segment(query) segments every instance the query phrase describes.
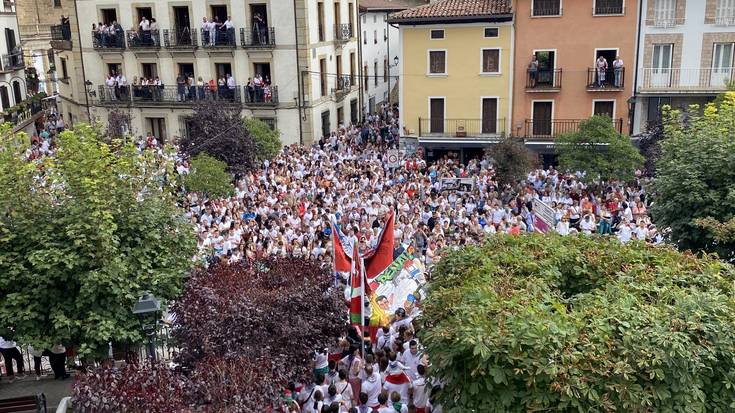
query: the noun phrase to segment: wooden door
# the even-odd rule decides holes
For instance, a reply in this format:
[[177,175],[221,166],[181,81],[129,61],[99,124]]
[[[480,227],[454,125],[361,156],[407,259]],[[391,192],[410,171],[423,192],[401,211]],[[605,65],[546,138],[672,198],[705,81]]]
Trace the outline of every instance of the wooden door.
[[497,98],[484,98],[482,101],[482,134],[497,134]]
[[533,102],[533,136],[545,136],[550,137],[552,134],[552,102]]
[[444,133],[444,98],[431,98],[430,101],[430,133]]

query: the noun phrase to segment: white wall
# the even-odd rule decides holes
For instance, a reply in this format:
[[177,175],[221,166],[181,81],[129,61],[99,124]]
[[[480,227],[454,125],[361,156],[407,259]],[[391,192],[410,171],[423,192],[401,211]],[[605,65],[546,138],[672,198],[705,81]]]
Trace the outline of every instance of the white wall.
[[[363,105],[363,112],[372,112],[376,109],[369,107],[370,98],[374,98],[376,105],[389,99],[389,83],[391,88],[397,83],[398,67],[394,67],[394,57],[399,56],[399,29],[389,25],[385,21],[387,13],[383,11],[370,11],[361,15],[361,23],[362,61],[361,66],[368,68],[369,81],[368,88]],[[390,72],[389,82],[386,82],[383,76],[386,57]],[[378,86],[374,82],[374,64],[377,60],[378,66]],[[377,33],[377,43],[375,43],[375,33]]]
[[[7,88],[9,108],[20,102],[14,98],[13,85],[15,82],[20,84],[21,97],[20,101],[26,98],[25,72],[23,68],[12,72],[0,73],[0,87]],[[16,14],[11,14],[9,8],[6,13],[0,14],[0,56],[9,55],[12,51],[7,49],[7,42],[4,29],[7,28],[14,30],[15,42],[20,48],[20,35],[17,25]],[[8,108],[3,107],[1,100],[0,102],[0,110],[4,110]]]

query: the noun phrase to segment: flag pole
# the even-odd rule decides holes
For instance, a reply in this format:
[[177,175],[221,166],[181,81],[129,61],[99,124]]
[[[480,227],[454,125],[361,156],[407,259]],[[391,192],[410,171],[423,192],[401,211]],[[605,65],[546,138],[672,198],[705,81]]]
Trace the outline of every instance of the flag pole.
[[361,296],[361,307],[360,312],[361,334],[361,350],[364,354],[365,350],[365,319],[364,315],[365,307],[365,296],[366,292],[365,285],[365,280],[366,276],[365,273],[364,258],[360,256],[360,260]]

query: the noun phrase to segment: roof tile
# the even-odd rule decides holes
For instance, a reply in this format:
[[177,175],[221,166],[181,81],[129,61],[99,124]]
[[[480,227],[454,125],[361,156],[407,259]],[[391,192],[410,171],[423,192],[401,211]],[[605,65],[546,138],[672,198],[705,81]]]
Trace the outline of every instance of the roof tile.
[[413,8],[389,15],[391,20],[402,20],[436,18],[485,16],[507,14],[512,13],[512,9],[511,0],[439,0],[439,1],[426,5]]

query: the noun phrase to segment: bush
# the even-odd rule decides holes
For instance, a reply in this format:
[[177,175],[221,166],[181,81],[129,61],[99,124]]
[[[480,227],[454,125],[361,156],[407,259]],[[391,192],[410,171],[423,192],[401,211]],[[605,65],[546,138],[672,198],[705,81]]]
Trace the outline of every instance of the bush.
[[735,303],[733,299],[734,267],[710,257],[701,258],[639,243],[622,244],[613,239],[548,236],[496,236],[480,247],[466,248],[448,255],[436,267],[420,322],[425,328],[419,334],[432,362],[431,376],[446,384],[440,396],[446,412],[610,411],[629,412],[681,411],[696,412],[727,412],[735,408]]
[[259,119],[253,118],[245,119],[245,127],[253,138],[256,146],[256,157],[258,161],[271,160],[277,155],[281,148],[280,133],[277,129],[273,129],[267,124]]
[[524,181],[529,171],[533,170],[539,166],[539,161],[538,156],[529,150],[522,141],[516,138],[507,137],[489,148],[488,152],[495,161],[494,165],[499,181],[504,184],[516,184],[520,181]]
[[232,183],[232,177],[226,170],[227,164],[212,157],[205,153],[201,153],[191,160],[190,173],[183,176],[183,183],[188,192],[197,192],[206,194],[211,198],[222,198],[229,197],[233,194],[234,190]]

